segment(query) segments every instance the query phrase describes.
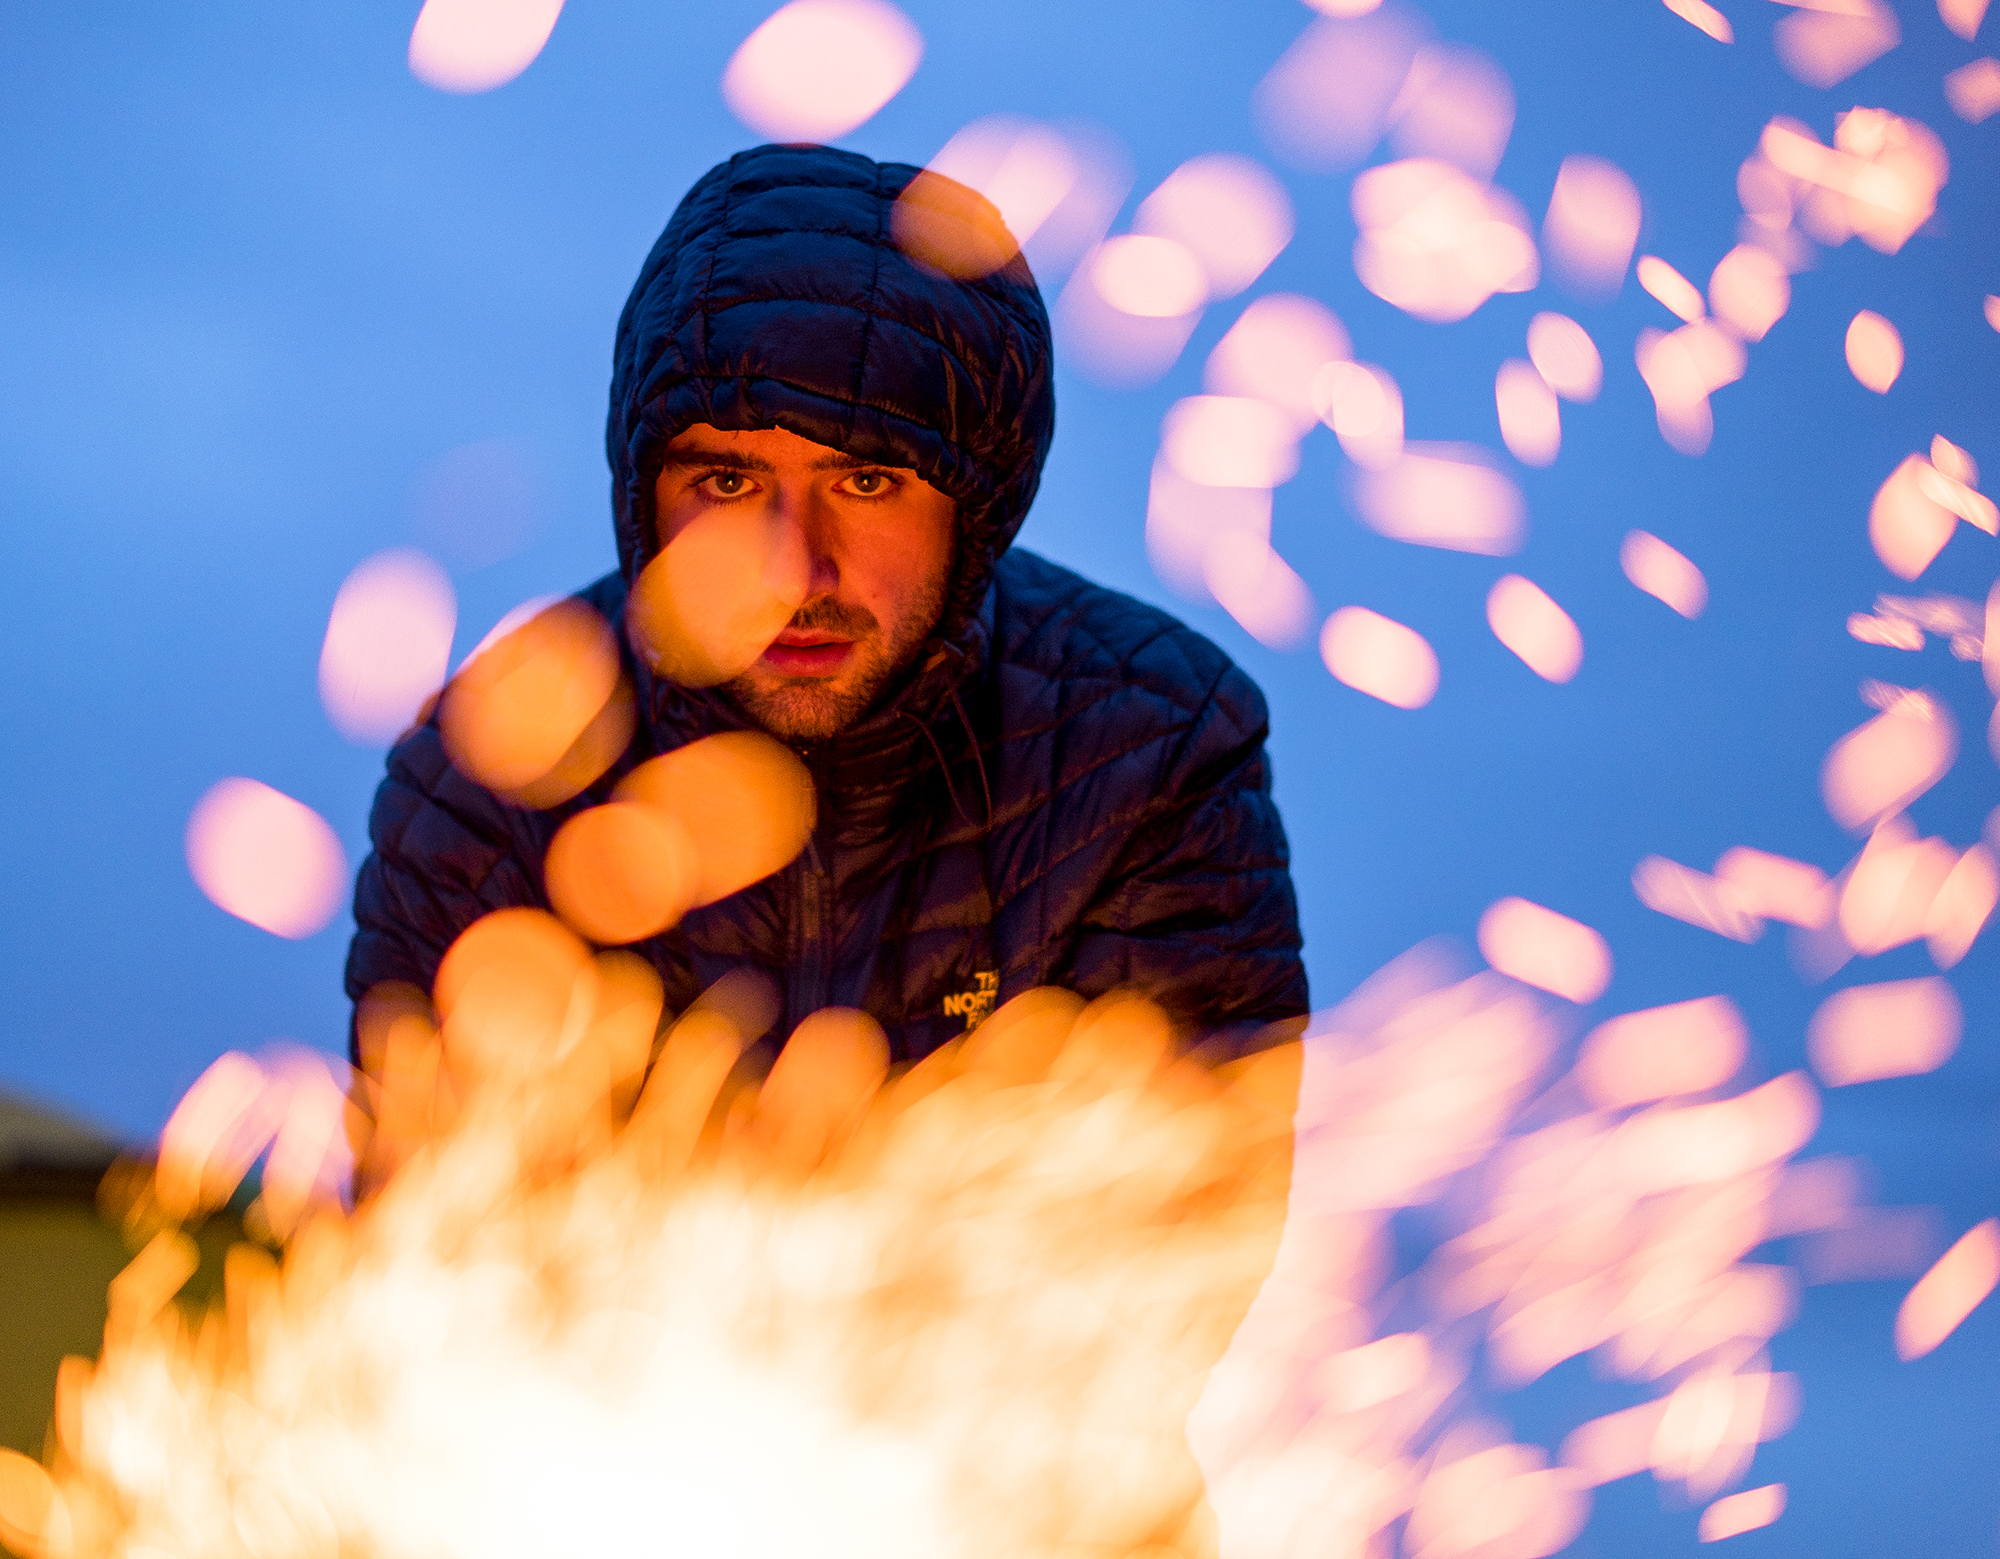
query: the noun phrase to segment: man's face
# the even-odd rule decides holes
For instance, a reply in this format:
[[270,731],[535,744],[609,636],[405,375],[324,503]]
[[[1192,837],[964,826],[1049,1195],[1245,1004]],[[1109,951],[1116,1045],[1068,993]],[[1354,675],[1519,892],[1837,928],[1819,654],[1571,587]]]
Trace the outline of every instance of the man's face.
[[784,430],[724,431],[699,424],[671,440],[656,488],[657,537],[662,548],[697,518],[724,506],[746,505],[773,524],[779,546],[794,550],[811,583],[806,601],[752,667],[725,688],[762,727],[784,740],[824,740],[849,726],[908,662],[940,619],[953,552],[956,504],[910,470],[868,463]]

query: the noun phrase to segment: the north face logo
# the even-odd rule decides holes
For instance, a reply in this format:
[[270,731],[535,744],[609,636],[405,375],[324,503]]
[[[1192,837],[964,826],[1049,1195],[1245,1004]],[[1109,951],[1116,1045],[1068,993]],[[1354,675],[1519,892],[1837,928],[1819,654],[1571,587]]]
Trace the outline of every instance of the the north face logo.
[[996,1001],[999,985],[997,973],[980,971],[975,973],[975,987],[944,997],[943,1012],[946,1017],[963,1016],[966,1021],[966,1032],[970,1032],[992,1012]]

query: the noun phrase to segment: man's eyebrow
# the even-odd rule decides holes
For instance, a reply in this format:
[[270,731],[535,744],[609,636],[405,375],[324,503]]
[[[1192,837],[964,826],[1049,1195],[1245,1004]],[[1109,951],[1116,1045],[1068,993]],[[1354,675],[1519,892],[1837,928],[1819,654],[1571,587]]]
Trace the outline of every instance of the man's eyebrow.
[[832,450],[815,461],[811,469],[816,472],[835,470],[872,469],[893,470],[904,469],[882,461],[865,460],[842,451]]
[[775,474],[776,468],[770,461],[758,456],[729,450],[694,446],[668,447],[662,459],[662,469],[729,469],[753,471],[764,474]]

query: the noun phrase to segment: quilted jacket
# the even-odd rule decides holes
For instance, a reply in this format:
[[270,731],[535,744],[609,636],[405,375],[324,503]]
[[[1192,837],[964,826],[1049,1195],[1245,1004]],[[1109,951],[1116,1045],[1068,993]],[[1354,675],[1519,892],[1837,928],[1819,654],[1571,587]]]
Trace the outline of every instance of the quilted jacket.
[[1010,545],[1032,499],[1054,426],[1048,319],[1024,260],[977,281],[954,280],[904,256],[890,233],[892,203],[917,169],[823,148],[764,147],[732,157],[693,187],[649,257],[619,321],[607,437],[620,569],[581,593],[619,632],[642,717],[628,752],[582,796],[546,812],[508,805],[453,768],[433,720],[395,746],[370,819],[372,851],[360,870],[346,986],[354,999],[386,980],[428,987],[446,947],[474,919],[501,906],[546,905],[541,862],[555,829],[650,756],[748,722],[722,693],[676,687],[635,658],[622,628],[625,592],[654,549],[651,498],[664,444],[686,427],[779,428],[921,475],[958,502],[959,537],[945,613],[910,674],[839,738],[801,750],[819,793],[818,823],[806,850],[787,867],[635,948],[659,970],[674,1010],[733,968],[765,970],[783,995],[780,1034],[823,1005],[860,1007],[884,1025],[899,1060],[920,1058],[1023,989],[1056,982],[1089,995],[1124,986],[1151,993],[1186,1027],[1205,1032],[1303,1015],[1308,1001],[1284,832],[1271,796],[1262,695],[1214,645],[1168,616]]

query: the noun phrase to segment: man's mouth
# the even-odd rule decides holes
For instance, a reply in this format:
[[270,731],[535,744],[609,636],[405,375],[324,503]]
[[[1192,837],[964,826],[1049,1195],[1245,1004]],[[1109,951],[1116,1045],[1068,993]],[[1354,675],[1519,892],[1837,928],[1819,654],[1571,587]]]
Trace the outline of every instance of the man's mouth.
[[786,628],[766,649],[761,659],[765,666],[781,675],[792,676],[830,677],[838,673],[845,665],[854,647],[853,641],[821,630]]

